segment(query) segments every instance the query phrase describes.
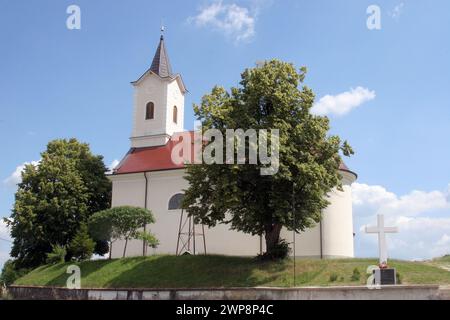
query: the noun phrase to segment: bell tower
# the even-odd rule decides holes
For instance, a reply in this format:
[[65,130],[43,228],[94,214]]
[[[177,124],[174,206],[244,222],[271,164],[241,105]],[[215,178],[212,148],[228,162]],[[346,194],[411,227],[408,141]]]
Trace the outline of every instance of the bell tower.
[[137,80],[132,83],[134,90],[134,97],[133,130],[131,140],[131,146],[134,148],[139,148],[165,145],[174,133],[184,131],[184,98],[187,91],[180,74],[173,74],[165,43],[163,33],[162,35],[150,68]]

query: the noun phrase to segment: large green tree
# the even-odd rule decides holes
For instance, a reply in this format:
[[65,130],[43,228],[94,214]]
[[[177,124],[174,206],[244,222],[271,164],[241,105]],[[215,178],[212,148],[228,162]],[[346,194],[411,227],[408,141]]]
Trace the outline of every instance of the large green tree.
[[[260,164],[235,165],[217,164],[189,165],[187,171],[188,188],[185,195],[184,204],[188,211],[197,221],[212,227],[220,223],[230,224],[232,229],[255,235],[265,236],[267,257],[274,257],[280,245],[280,232],[283,227],[300,232],[313,226],[320,221],[322,211],[329,204],[326,195],[334,188],[341,188],[341,177],[338,170],[341,163],[341,153],[349,157],[353,152],[351,147],[337,136],[328,134],[330,127],[328,118],[314,115],[310,112],[315,98],[313,91],[306,86],[300,87],[305,78],[307,68],[302,68],[298,71],[292,64],[272,59],[257,67],[245,70],[241,76],[240,86],[232,88],[229,92],[220,87],[215,87],[210,94],[203,97],[201,104],[194,106],[196,116],[202,123],[204,129],[219,129],[225,137],[226,129],[279,129],[279,171],[273,175],[261,175],[260,169],[267,166]],[[203,148],[214,142],[205,142]],[[247,161],[249,148],[247,143]]]
[[105,175],[107,169],[103,162],[102,156],[92,154],[88,144],[78,142],[75,138],[69,140],[54,140],[49,143],[46,151],[41,154],[41,160],[38,165],[27,165],[22,173],[22,181],[18,186],[18,190],[15,196],[15,204],[10,218],[5,220],[10,228],[13,241],[11,256],[17,259],[16,265],[20,267],[34,267],[45,263],[47,253],[52,252],[52,246],[68,246],[82,224],[87,223],[89,216],[98,211],[110,207],[111,184]]

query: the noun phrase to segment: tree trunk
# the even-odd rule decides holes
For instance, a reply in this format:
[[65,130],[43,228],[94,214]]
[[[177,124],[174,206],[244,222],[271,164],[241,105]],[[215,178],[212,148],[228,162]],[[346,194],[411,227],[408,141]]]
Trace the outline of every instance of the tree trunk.
[[124,259],[126,256],[126,252],[128,240],[128,238],[126,238],[124,249],[123,256]]
[[282,228],[281,224],[276,223],[274,224],[269,224],[265,226],[265,234],[266,248],[266,252],[269,257],[272,256],[273,251],[278,243],[280,238],[280,233]]
[[110,243],[109,250],[109,260],[113,259],[112,258],[112,246],[113,242],[112,241],[108,242]]

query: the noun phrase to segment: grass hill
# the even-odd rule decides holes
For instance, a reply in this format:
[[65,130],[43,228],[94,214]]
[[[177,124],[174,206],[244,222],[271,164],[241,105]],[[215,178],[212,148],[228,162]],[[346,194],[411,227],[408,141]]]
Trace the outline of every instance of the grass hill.
[[[293,286],[293,259],[280,262],[259,262],[251,258],[216,256],[153,256],[113,260],[92,261],[79,263],[82,276],[82,287],[87,288],[187,288],[220,287],[246,287],[265,286],[288,287]],[[349,285],[365,285],[367,276],[366,271],[368,266],[378,263],[373,259],[344,259],[340,260],[296,260],[296,286],[326,286]],[[439,267],[439,262],[420,262],[390,261],[390,266],[396,267],[403,284],[431,284],[450,285],[450,272]],[[69,264],[59,264],[57,265],[40,267],[16,281],[16,285],[50,286],[65,287],[68,275],[66,271]],[[360,277],[355,276],[355,268],[359,271]]]
[[434,259],[429,262],[430,264],[441,268],[450,272],[450,255],[446,255],[446,256],[439,258]]

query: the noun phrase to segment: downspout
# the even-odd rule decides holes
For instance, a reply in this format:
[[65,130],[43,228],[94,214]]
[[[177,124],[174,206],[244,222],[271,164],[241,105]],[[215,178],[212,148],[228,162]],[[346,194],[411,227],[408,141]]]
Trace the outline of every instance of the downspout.
[[323,225],[322,227],[323,220],[323,216],[322,219],[320,222],[320,259],[323,260]]
[[259,240],[260,244],[259,242],[260,249],[259,247],[260,251],[260,255],[262,256],[263,252],[263,237],[261,234],[259,237],[260,239],[259,238],[260,242]]
[[[148,195],[148,181],[147,172],[144,172],[145,184],[144,208],[147,209],[148,209],[148,199],[147,201]],[[145,257],[147,253],[147,244],[145,240],[143,240],[143,256]],[[144,225],[144,232],[146,232],[146,225]]]

